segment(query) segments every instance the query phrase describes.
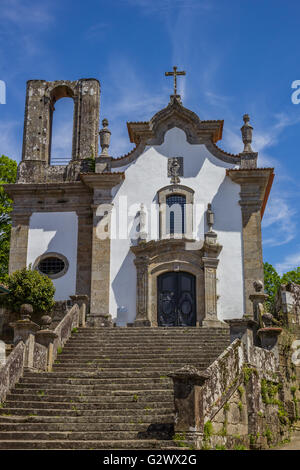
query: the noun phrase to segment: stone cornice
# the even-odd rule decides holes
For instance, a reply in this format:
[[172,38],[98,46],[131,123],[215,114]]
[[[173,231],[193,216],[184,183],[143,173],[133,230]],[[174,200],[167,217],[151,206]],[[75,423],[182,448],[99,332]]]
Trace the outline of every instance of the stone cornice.
[[260,209],[262,218],[264,212],[273,181],[274,177],[274,168],[249,168],[247,169],[227,169],[226,174],[236,183],[241,185],[241,199],[240,204],[244,206],[258,205]]
[[[186,243],[192,243],[196,241],[194,240],[183,238],[179,239],[173,238],[167,238],[169,239],[153,240],[146,242],[142,242],[137,245],[131,247],[131,251],[137,256],[149,256],[150,258],[159,254],[172,250],[176,250],[181,251],[186,250]],[[187,250],[186,253],[196,255],[194,254],[202,255],[202,250],[196,249],[198,250]]]
[[4,188],[7,193],[13,200],[15,196],[22,196],[26,197],[28,195],[40,195],[45,196],[47,193],[47,196],[77,195],[81,193],[87,194],[87,188],[80,182],[65,182],[63,183],[25,183],[5,184]]
[[124,172],[116,172],[112,173],[90,173],[80,174],[80,178],[82,182],[86,185],[91,188],[100,188],[109,189],[121,183],[125,178]]

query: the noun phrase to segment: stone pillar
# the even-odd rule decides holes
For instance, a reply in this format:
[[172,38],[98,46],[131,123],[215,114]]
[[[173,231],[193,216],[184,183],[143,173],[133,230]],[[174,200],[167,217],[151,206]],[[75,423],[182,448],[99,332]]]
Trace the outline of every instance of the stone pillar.
[[100,96],[100,84],[98,80],[90,78],[91,79],[80,79],[77,84],[76,89],[76,93],[74,103],[74,121],[73,144],[73,160],[81,160],[87,158],[97,157],[98,153],[98,140],[99,118]]
[[17,270],[21,269],[26,267],[27,259],[28,235],[30,217],[31,213],[19,214],[13,214],[12,219],[12,224],[10,246],[9,269],[10,274]]
[[185,435],[186,440],[195,443],[203,436],[204,424],[204,406],[202,392],[205,381],[209,378],[209,374],[205,371],[201,372],[193,366],[188,365],[168,375],[173,379],[174,390],[175,420],[175,433],[181,433]]
[[52,321],[51,317],[47,315],[43,315],[41,319],[42,325],[42,329],[36,333],[35,339],[37,343],[41,344],[47,348],[47,358],[46,371],[51,372],[54,358],[53,355],[53,344],[55,340],[59,337],[54,331],[49,329]]
[[46,92],[48,84],[45,80],[29,80],[27,83],[26,98],[24,124],[23,143],[22,161],[32,161],[47,164],[49,157],[49,149],[51,138],[51,114],[50,97],[46,96]]
[[[111,316],[109,312],[110,273],[110,237],[111,213],[112,207],[111,203],[102,201],[92,206],[93,212],[93,225],[92,248],[91,287],[91,297],[89,321],[93,326],[112,326]],[[95,198],[97,201],[97,195],[99,190],[95,189]]]
[[244,344],[247,357],[246,358],[247,362],[251,363],[253,349],[256,332],[258,325],[258,323],[251,318],[245,318],[237,319],[224,320],[229,325],[230,329],[230,341],[233,342],[236,338],[240,339]]
[[137,327],[151,326],[151,322],[148,316],[148,284],[149,280],[148,269],[148,256],[140,256],[135,259],[134,262],[136,266],[137,278],[136,308],[136,318],[133,325]]
[[278,362],[280,362],[279,361],[278,338],[282,331],[282,328],[278,327],[274,327],[268,326],[270,327],[266,327],[259,329],[257,333],[260,339],[261,343],[261,347],[268,350],[273,352]]
[[9,325],[14,329],[14,344],[16,344],[20,341],[23,341],[25,343],[30,335],[34,335],[40,328],[37,324],[31,321],[31,315],[33,312],[32,306],[28,304],[23,304],[20,309],[21,319]]
[[93,215],[91,210],[88,211],[83,209],[77,211],[78,219],[78,233],[77,256],[76,290],[76,294],[82,296],[83,295],[90,296],[91,276],[92,250],[93,224]]
[[252,292],[252,287],[255,280],[264,278],[262,248],[261,225],[261,219],[267,195],[273,180],[273,169],[259,169],[254,168],[248,169],[227,170],[227,175],[236,183],[240,184],[240,199],[239,203],[241,207],[242,219],[243,255],[244,291],[245,309],[244,315],[252,316],[252,304],[249,297]]
[[89,299],[90,298],[86,295],[73,295],[69,297],[74,301],[74,302],[78,304],[79,308],[79,325],[83,327],[87,326],[86,325],[86,320],[87,310]]
[[219,261],[218,256],[222,248],[222,246],[217,243],[217,233],[210,231],[205,234],[204,255],[202,259],[204,268],[204,281],[205,303],[205,317],[201,326],[208,327],[220,327],[222,326],[227,327],[227,325],[219,320],[217,316],[217,268]]

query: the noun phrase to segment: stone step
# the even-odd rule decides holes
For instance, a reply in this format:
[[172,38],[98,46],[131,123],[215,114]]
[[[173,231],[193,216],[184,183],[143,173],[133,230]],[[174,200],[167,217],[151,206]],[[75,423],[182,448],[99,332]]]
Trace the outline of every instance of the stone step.
[[[55,407],[44,408],[40,407],[40,403],[33,403],[37,406],[32,408],[28,402],[27,403],[23,403],[24,407],[16,407],[15,403],[10,407],[6,406],[5,408],[0,410],[0,416],[8,416],[13,415],[30,417],[34,415],[39,416],[55,416],[53,417],[69,416],[78,417],[76,416],[89,417],[107,417],[107,421],[110,421],[111,417],[116,415],[116,407],[104,409],[95,408],[89,409],[84,409],[77,407],[72,407],[77,409],[71,409],[68,407],[55,408]],[[132,408],[127,406],[125,409],[124,404],[118,409],[117,414],[118,418],[124,416],[129,419],[134,416],[138,416],[142,418],[146,415],[169,415],[175,412],[172,406],[167,407],[163,406],[159,407],[152,407],[151,403],[143,407],[138,407]]]
[[156,399],[162,402],[170,401],[173,397],[173,390],[142,390],[139,395],[131,391],[117,391],[113,392],[109,391],[100,394],[96,394],[93,391],[91,394],[85,393],[85,395],[73,395],[69,393],[65,393],[54,390],[55,394],[53,394],[43,390],[33,393],[17,393],[13,392],[7,395],[6,403],[10,404],[11,402],[28,401],[32,402],[35,401],[49,402],[84,403],[101,403],[103,402],[110,403],[138,401],[146,402]]
[[[55,362],[53,366],[53,372],[64,369],[67,370],[77,370],[82,369],[87,370],[95,368],[98,366],[99,368],[120,369],[122,370],[127,369],[138,369],[159,370],[162,368],[166,369],[166,368],[170,369],[179,368],[187,364],[180,359],[172,359],[168,361],[158,359],[147,364],[141,359],[135,359],[137,360],[125,361],[118,361],[118,363],[114,363],[113,361],[94,362],[90,362],[78,363],[74,364],[74,361],[63,361]],[[189,364],[203,369],[208,366],[209,362],[201,362],[196,359],[189,361]]]
[[225,328],[221,327],[222,328],[184,327],[151,327],[147,328],[143,327],[136,327],[132,328],[128,327],[107,328],[87,327],[81,327],[77,329],[77,332],[71,332],[75,335],[79,333],[83,335],[95,334],[100,335],[106,336],[111,335],[124,335],[122,336],[136,335],[140,336],[142,332],[143,336],[152,335],[157,335],[161,336],[166,335],[195,334],[203,335],[204,337],[210,334],[215,334],[224,333],[229,331],[229,327],[225,323]]
[[225,329],[177,328],[78,328],[67,342],[62,352],[58,356],[52,372],[37,373],[26,371],[23,377],[7,397],[4,407],[0,409],[0,449],[159,449],[179,449],[171,437],[174,429],[174,402],[173,381],[167,374],[188,364],[196,366],[200,370],[205,370],[229,344],[229,332]]
[[[92,441],[58,440],[59,441],[45,440],[17,440],[11,441],[7,440],[0,441],[0,450],[47,450],[96,450],[105,449],[120,450],[124,449],[139,450],[163,449],[170,450],[174,449],[178,450],[176,443],[169,440],[158,440],[152,439],[145,440],[142,439],[138,440],[126,440],[98,441],[100,440]],[[184,450],[181,447],[180,450]]]
[[[74,360],[76,360],[76,365],[81,364],[88,364],[89,362],[93,362],[97,363],[109,361],[116,363],[116,362],[121,363],[125,362],[136,363],[144,364],[144,363],[148,364],[149,361],[156,363],[158,362],[162,363],[164,362],[168,363],[177,362],[190,362],[190,355],[182,355],[178,354],[176,355],[171,353],[168,355],[164,354],[158,355],[149,355],[139,359],[133,354],[121,355],[113,357],[113,356],[90,355],[64,355],[60,355],[57,359],[61,364],[68,363],[73,363],[74,366]],[[197,354],[195,359],[192,360],[201,363],[206,363],[208,359],[212,358],[215,356],[211,353],[211,355]]]
[[1,410],[5,410],[10,407],[13,408],[26,408],[30,409],[34,408],[43,409],[67,409],[76,411],[77,410],[105,410],[112,409],[117,410],[125,408],[126,411],[128,409],[165,408],[173,411],[173,404],[169,400],[160,402],[145,400],[141,397],[136,401],[129,401],[127,397],[124,401],[120,397],[116,397],[116,400],[112,399],[115,397],[107,397],[103,402],[99,401],[77,402],[73,401],[73,402],[64,401],[60,396],[58,401],[50,400],[51,397],[46,397],[42,400],[35,399],[29,400],[11,400],[9,397],[6,402],[6,406]]
[[82,392],[90,395],[95,394],[119,391],[123,390],[132,391],[158,390],[162,389],[167,390],[173,390],[173,383],[171,379],[162,378],[156,382],[151,381],[144,383],[140,382],[115,384],[108,381],[100,386],[90,385],[76,385],[68,383],[64,383],[64,387],[63,389],[60,383],[57,384],[49,382],[39,383],[22,383],[17,385],[14,390],[14,393],[20,394],[24,393],[28,393],[28,390],[32,390],[33,393],[37,393],[38,391],[43,390],[48,393],[54,393],[58,390],[64,394],[78,395]]
[[[174,428],[174,424],[172,421],[168,423],[161,423],[160,421],[156,423],[143,423],[139,422],[131,423],[133,422],[125,423],[88,423],[88,433],[95,432],[133,432],[138,433],[147,431],[148,433],[159,432],[167,432],[170,434]],[[46,427],[44,423],[0,423],[0,438],[1,440],[1,433],[7,432],[11,433],[20,432],[45,432],[45,430],[48,432],[87,432],[87,423],[70,423],[66,422],[64,423],[47,423]],[[8,437],[2,436],[3,439],[11,439]]]
[[66,431],[15,431],[0,431],[0,441],[17,440],[75,440],[79,441],[104,440],[112,440],[112,438],[116,440],[129,440],[151,438],[166,439],[170,438],[170,429],[156,431],[154,430],[148,433],[144,428],[142,431],[134,430],[133,431],[127,430],[123,431],[115,430],[111,431],[107,430],[102,432],[98,431],[91,432],[86,430],[83,432],[79,432],[70,430]]
[[87,415],[83,416],[71,416],[70,414],[57,416],[53,416],[49,415],[45,416],[41,415],[32,416],[22,415],[8,415],[10,416],[0,415],[0,424],[40,424],[48,428],[48,424],[64,424],[68,425],[73,424],[81,424],[85,426],[94,425],[104,426],[114,424],[123,424],[127,425],[136,424],[145,424],[149,425],[155,423],[174,423],[174,413],[156,414],[154,410],[150,412],[146,410],[141,410],[132,414],[120,415],[120,413],[108,415],[104,412],[100,415],[91,416]]
[[34,382],[37,383],[46,379],[50,382],[55,383],[56,380],[84,380],[84,383],[99,383],[94,381],[111,379],[115,380],[128,379],[147,379],[165,377],[175,369],[171,368],[161,367],[150,370],[139,368],[126,370],[122,369],[107,370],[97,370],[91,369],[88,371],[83,369],[78,372],[77,370],[73,370],[68,369],[64,370],[58,368],[54,372],[39,374],[26,374],[24,380],[30,379],[34,378]]

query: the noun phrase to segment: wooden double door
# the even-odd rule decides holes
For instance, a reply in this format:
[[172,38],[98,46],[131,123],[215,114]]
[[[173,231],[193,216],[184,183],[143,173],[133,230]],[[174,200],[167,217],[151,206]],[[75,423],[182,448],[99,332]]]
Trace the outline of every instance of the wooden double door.
[[196,326],[196,299],[195,278],[192,274],[185,272],[169,272],[161,275],[157,278],[158,286],[158,325],[166,327],[185,326]]

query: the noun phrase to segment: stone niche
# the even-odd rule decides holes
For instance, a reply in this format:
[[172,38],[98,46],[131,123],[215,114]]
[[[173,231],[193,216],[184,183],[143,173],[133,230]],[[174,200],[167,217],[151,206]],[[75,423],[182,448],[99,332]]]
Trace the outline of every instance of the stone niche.
[[141,241],[138,245],[131,247],[131,251],[135,254],[135,262],[137,273],[137,293],[136,316],[134,326],[157,326],[157,300],[158,295],[157,290],[157,278],[162,274],[168,272],[186,272],[195,275],[196,291],[196,326],[221,326],[222,324],[217,317],[217,306],[216,273],[218,262],[218,255],[223,247],[216,242],[216,238],[211,241],[207,236],[204,243],[200,248],[197,241],[183,238],[179,239],[167,239],[147,242]]

